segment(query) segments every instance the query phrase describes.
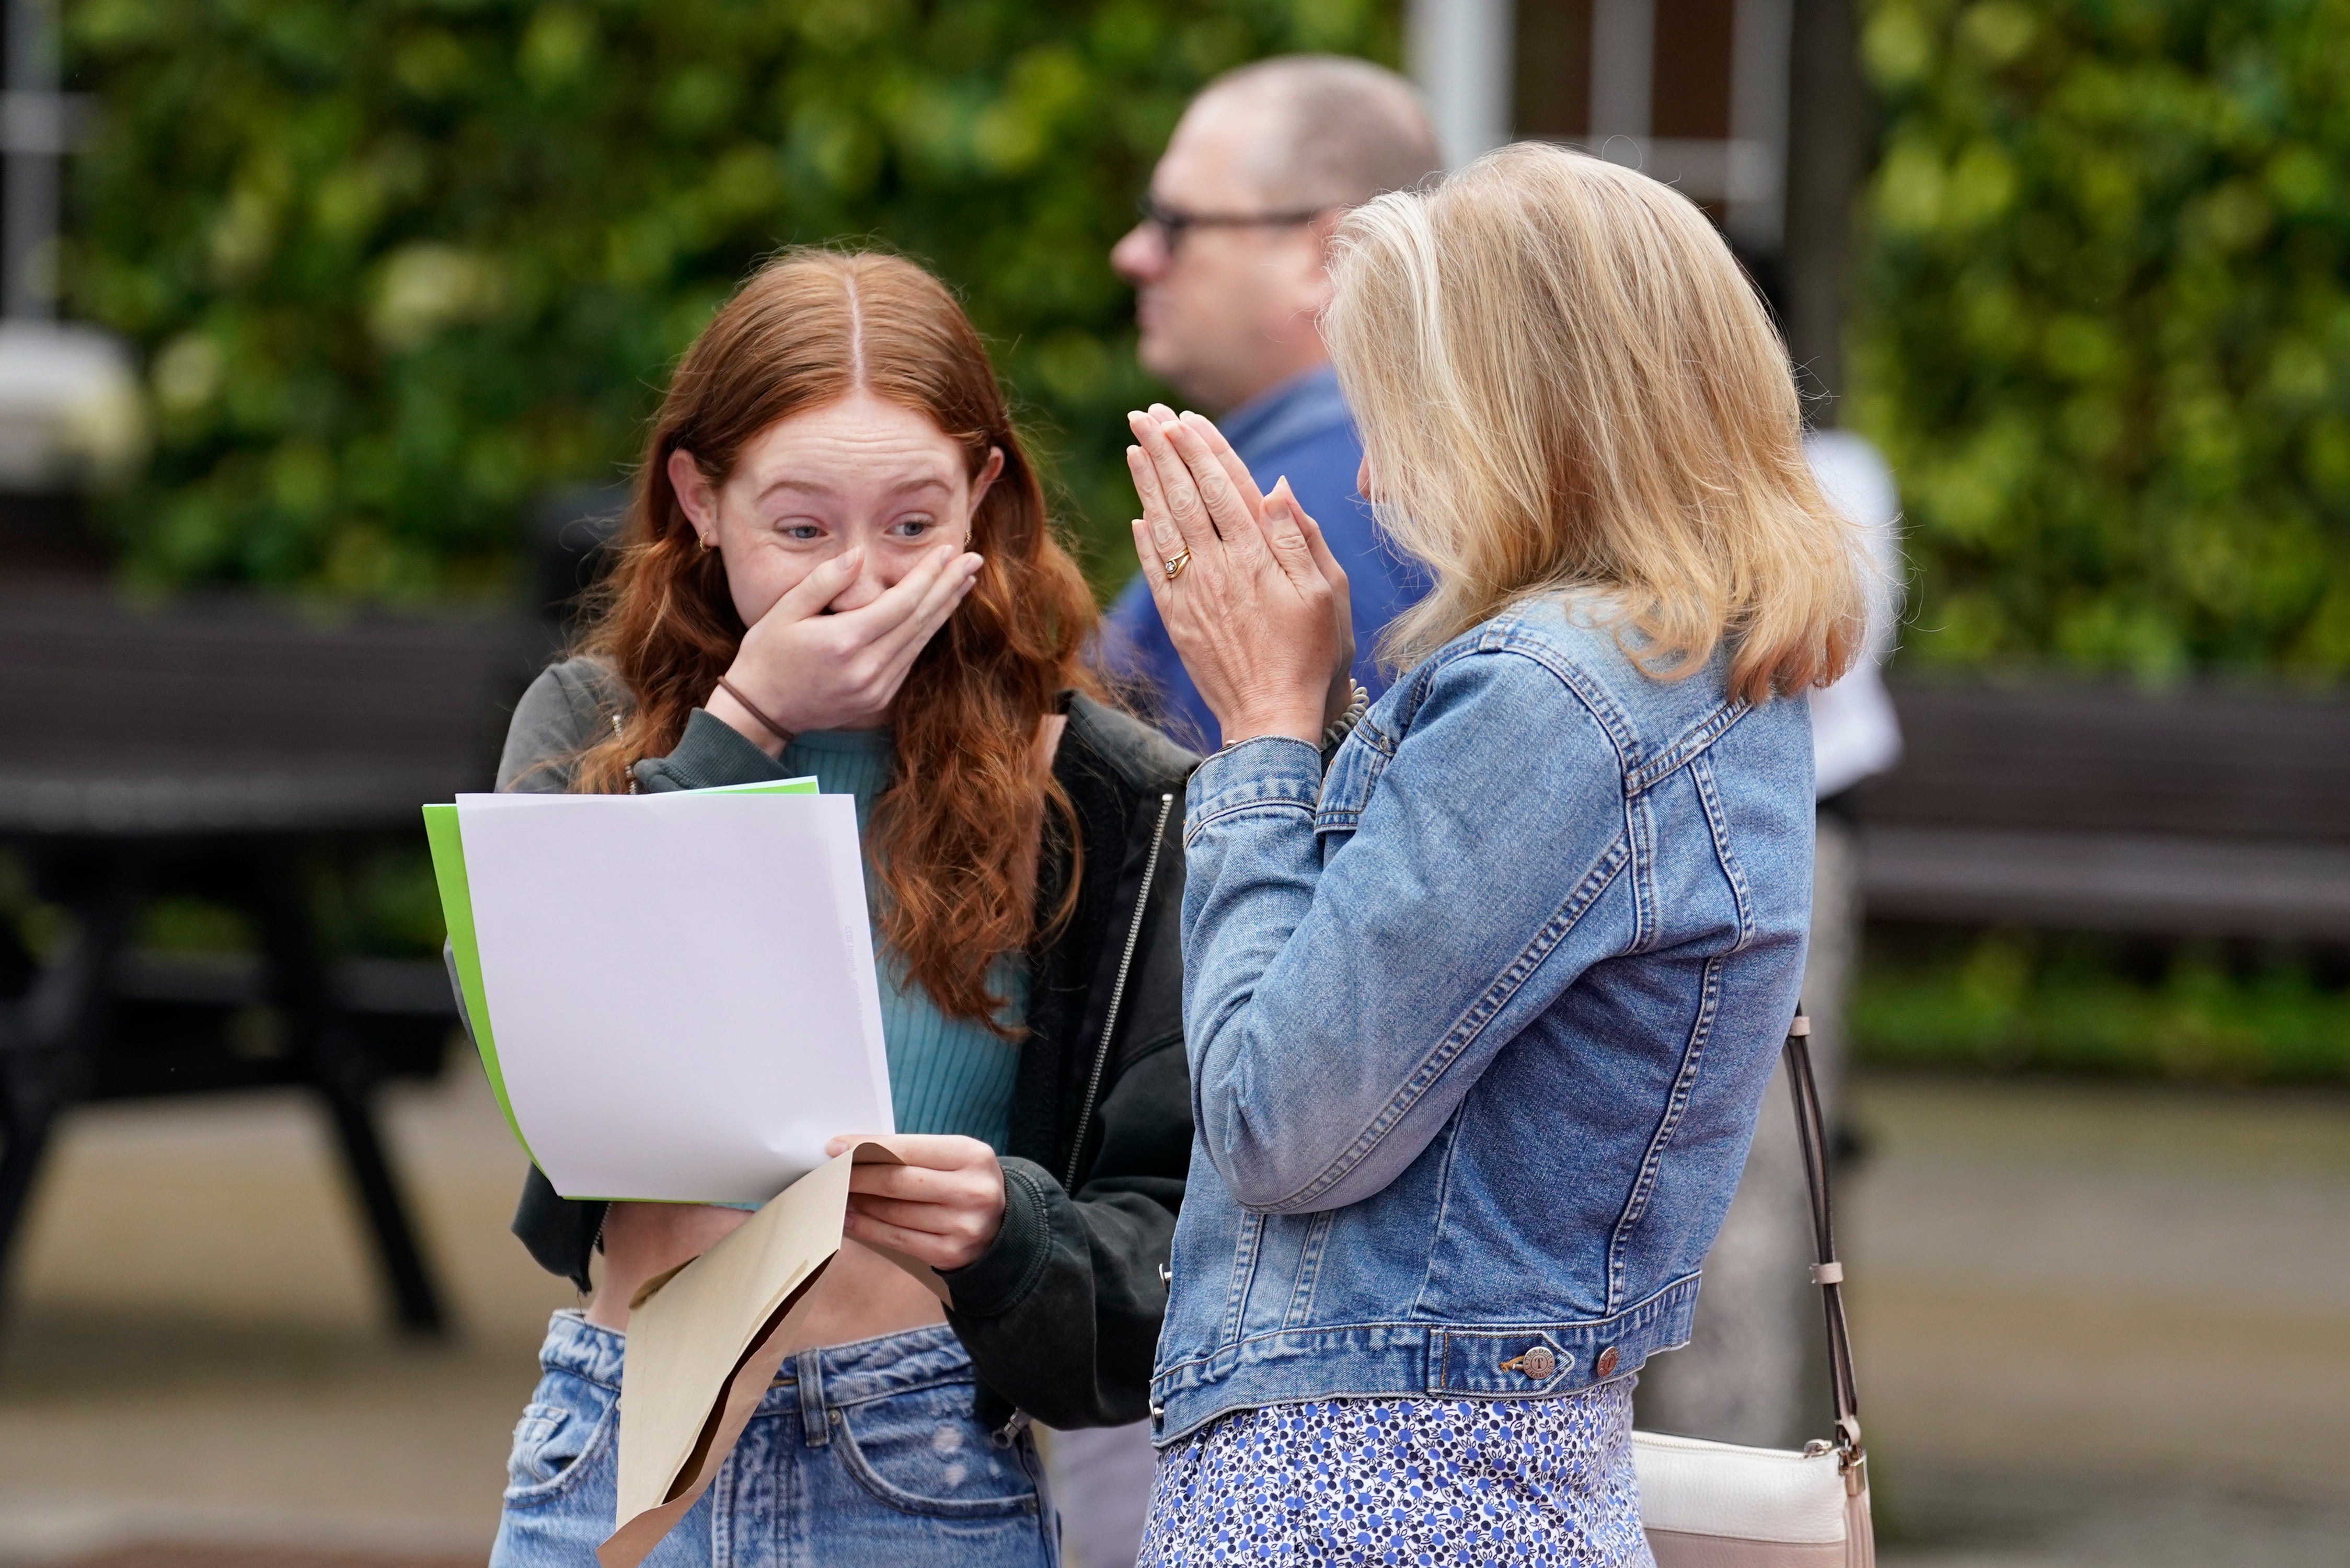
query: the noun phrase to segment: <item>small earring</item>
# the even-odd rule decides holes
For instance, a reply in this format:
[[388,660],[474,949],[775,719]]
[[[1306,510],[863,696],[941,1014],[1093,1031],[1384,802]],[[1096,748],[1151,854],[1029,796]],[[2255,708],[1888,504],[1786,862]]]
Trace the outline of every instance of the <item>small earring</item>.
[[709,552],[714,548],[714,541],[707,537],[699,537],[700,547],[705,553]]

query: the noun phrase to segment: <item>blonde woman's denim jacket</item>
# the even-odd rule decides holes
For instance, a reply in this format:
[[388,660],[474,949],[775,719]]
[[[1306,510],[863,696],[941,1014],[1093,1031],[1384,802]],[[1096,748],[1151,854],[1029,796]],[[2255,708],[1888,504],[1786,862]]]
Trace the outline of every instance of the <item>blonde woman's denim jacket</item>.
[[1154,1437],[1163,1445],[1240,1407],[1342,1397],[1538,1397],[1618,1377],[1687,1339],[1701,1263],[1739,1179],[1762,1093],[1796,1002],[1809,912],[1814,789],[1806,705],[1798,699],[1752,706],[1727,695],[1722,659],[1678,681],[1645,674],[1588,615],[1553,600],[1504,613],[1445,646],[1385,694],[1325,770],[1315,747],[1281,737],[1249,741],[1208,759],[1188,795],[1183,941],[1195,1137],[1152,1392]]

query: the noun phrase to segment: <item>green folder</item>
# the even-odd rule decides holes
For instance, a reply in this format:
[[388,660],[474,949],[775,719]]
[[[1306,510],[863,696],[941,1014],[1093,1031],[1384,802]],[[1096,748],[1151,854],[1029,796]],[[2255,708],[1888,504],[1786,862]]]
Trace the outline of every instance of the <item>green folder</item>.
[[[513,1114],[496,1052],[491,1013],[485,998],[473,907],[464,859],[458,808],[452,804],[429,804],[421,806],[426,832],[465,1015],[497,1104],[515,1138],[528,1156],[530,1147]],[[722,786],[700,793],[783,794],[813,794],[819,793],[816,778],[802,777],[790,780]]]

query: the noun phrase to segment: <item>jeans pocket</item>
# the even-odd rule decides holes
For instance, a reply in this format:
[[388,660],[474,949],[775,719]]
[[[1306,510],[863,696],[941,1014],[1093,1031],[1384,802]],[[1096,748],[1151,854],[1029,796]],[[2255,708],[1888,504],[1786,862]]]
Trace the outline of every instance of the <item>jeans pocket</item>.
[[503,1498],[508,1506],[549,1500],[568,1492],[608,1446],[617,1425],[617,1398],[610,1391],[566,1373],[547,1373],[516,1425],[508,1462],[508,1485]]
[[998,1447],[972,1417],[973,1384],[958,1382],[882,1397],[830,1411],[831,1438],[852,1478],[880,1501],[906,1512],[943,1518],[975,1519],[1033,1513],[1040,1507],[1033,1441],[1024,1434],[1014,1447]]

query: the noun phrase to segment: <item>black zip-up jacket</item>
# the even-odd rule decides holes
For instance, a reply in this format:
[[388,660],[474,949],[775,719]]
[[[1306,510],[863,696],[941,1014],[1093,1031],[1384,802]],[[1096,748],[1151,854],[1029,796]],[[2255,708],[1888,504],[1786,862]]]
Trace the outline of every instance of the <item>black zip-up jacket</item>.
[[[992,1248],[970,1266],[945,1275],[953,1298],[948,1319],[972,1357],[981,1386],[978,1416],[993,1430],[1019,1412],[1063,1428],[1141,1420],[1167,1289],[1164,1272],[1189,1162],[1192,1127],[1180,1012],[1183,788],[1195,759],[1139,722],[1072,693],[1053,772],[1076,809],[1079,888],[1074,910],[1056,936],[1032,954],[1027,1023],[1003,1167],[1007,1208]],[[499,770],[499,788],[558,792],[569,783],[564,762],[609,728],[627,694],[600,663],[576,658],[543,671],[516,707]],[[635,765],[639,788],[661,792],[784,778],[782,766],[727,725],[697,710],[673,753]],[[605,1204],[565,1199],[533,1168],[512,1227],[538,1262],[585,1290]],[[1068,846],[1048,833],[1039,878],[1040,909],[1057,903],[1073,868]]]

